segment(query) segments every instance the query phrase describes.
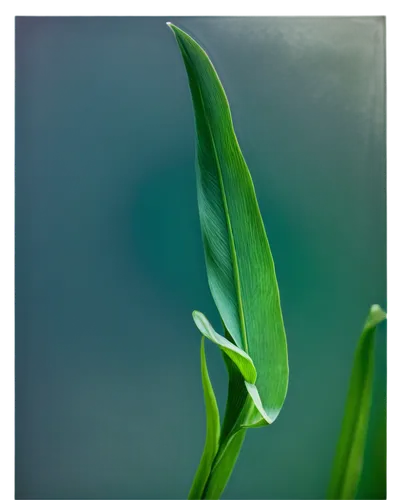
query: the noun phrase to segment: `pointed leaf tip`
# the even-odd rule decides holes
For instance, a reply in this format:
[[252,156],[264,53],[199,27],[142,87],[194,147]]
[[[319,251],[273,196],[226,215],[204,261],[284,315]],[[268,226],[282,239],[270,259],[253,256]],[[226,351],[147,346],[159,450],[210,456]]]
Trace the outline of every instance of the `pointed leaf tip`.
[[386,319],[386,314],[384,310],[377,304],[375,304],[371,306],[364,328],[367,329],[368,327],[368,329],[376,327],[378,324]]
[[174,34],[175,35],[177,35],[179,32],[180,31],[179,28],[172,23],[168,21],[167,23],[166,21],[166,24],[171,30]]

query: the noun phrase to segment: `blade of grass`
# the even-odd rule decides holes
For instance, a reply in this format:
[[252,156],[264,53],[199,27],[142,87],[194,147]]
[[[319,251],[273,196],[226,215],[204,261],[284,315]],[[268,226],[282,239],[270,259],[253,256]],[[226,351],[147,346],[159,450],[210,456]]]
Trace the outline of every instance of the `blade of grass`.
[[204,394],[204,399],[206,411],[206,438],[203,453],[187,499],[193,500],[202,498],[202,494],[204,489],[212,467],[213,461],[217,453],[218,449],[220,433],[220,423],[218,406],[209,376],[206,361],[204,342],[204,337],[201,338],[201,368],[202,382]]
[[204,50],[185,32],[169,23],[170,27],[174,33],[187,71],[194,109],[197,134],[197,181],[199,212],[202,232],[209,286],[220,315],[225,326],[238,348],[248,353],[254,364],[257,374],[256,386],[262,408],[269,422],[273,422],[279,414],[286,396],[288,381],[288,364],[286,338],[282,316],[279,293],[272,256],[257,201],[252,180],[235,135],[228,101],[215,69]]
[[386,483],[387,477],[387,472],[386,468],[387,464],[387,429],[386,422],[387,418],[386,399],[386,392],[381,382],[374,381],[374,391],[370,420],[369,424],[363,469],[362,470],[356,495],[356,499],[387,499]]
[[356,349],[345,408],[341,431],[334,460],[330,484],[328,490],[328,499],[354,499],[362,470],[364,453],[372,396],[374,369],[374,350],[376,326],[386,318],[385,312],[377,305],[372,305]]

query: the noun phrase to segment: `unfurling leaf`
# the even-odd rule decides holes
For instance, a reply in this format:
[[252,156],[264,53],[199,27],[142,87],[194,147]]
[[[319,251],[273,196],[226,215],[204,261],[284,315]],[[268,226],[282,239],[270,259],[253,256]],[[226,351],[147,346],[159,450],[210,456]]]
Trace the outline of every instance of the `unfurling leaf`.
[[345,408],[341,432],[337,447],[328,494],[328,499],[351,499],[355,497],[362,470],[366,438],[371,405],[374,370],[374,349],[376,326],[386,318],[386,313],[377,305],[372,305],[356,349]]
[[244,427],[251,427],[263,425],[271,423],[263,407],[258,390],[255,384],[257,376],[253,362],[247,353],[222,336],[217,333],[204,315],[197,311],[193,311],[193,317],[196,325],[202,334],[220,347],[223,352],[232,360],[244,378],[245,386],[258,412],[263,418],[255,423],[245,422]]
[[218,334],[204,315],[197,311],[193,311],[193,318],[196,325],[202,334],[210,340],[218,345],[225,354],[230,357],[237,367],[246,381],[253,385],[256,380],[256,371],[253,363],[248,354],[224,337]]

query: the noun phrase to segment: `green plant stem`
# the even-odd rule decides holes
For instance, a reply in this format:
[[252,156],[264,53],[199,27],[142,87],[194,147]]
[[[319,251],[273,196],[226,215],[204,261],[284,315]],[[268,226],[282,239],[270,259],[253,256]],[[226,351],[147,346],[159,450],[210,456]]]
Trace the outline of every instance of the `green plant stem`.
[[221,446],[221,453],[218,453],[216,457],[217,461],[215,466],[212,470],[205,488],[202,499],[218,500],[223,492],[227,484],[232,473],[241,449],[246,433],[246,429],[241,429],[225,443]]
[[242,427],[247,424],[249,418],[252,413],[254,405],[249,395],[245,401],[237,420],[228,435],[221,442],[217,453],[214,459],[212,468],[203,491],[202,499],[207,500],[218,500],[223,492],[226,486],[234,468],[242,446],[247,429]]

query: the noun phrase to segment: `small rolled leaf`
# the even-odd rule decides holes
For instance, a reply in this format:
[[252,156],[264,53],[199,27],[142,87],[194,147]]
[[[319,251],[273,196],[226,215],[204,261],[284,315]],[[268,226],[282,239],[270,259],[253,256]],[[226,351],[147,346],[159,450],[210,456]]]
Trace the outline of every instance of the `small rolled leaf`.
[[239,348],[227,339],[216,332],[204,314],[197,311],[193,311],[193,318],[196,325],[202,334],[210,340],[219,346],[222,351],[234,362],[244,379],[245,386],[258,412],[258,417],[261,415],[263,422],[258,418],[253,422],[246,423],[246,427],[260,426],[263,424],[271,424],[271,420],[264,410],[258,390],[255,384],[257,376],[254,365],[248,354]]
[[257,374],[252,360],[248,354],[215,331],[205,315],[198,311],[194,311],[193,316],[194,322],[201,333],[210,340],[219,346],[224,353],[231,358],[243,376],[245,380],[252,384],[256,381]]

